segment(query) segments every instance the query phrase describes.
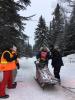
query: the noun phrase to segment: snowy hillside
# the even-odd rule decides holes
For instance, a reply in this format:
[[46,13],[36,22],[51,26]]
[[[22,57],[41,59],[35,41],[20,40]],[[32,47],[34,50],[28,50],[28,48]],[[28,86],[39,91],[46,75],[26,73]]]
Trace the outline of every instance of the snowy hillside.
[[[61,73],[60,72],[62,84],[61,85],[57,85],[53,87],[49,87],[49,88],[43,90],[39,85],[34,79],[35,73],[35,66],[34,61],[36,60],[35,57],[31,58],[27,58],[27,59],[23,57],[23,58],[20,59],[20,67],[21,67],[18,71],[17,77],[16,80],[18,83],[17,88],[15,89],[8,90],[8,88],[6,92],[11,96],[6,100],[75,100],[75,54],[71,54],[73,55],[70,55],[66,57],[63,58],[64,64],[64,66],[62,66]],[[51,66],[51,59],[49,63],[49,68],[53,75],[53,70]],[[0,72],[0,80],[1,78],[2,72],[1,74]],[[2,99],[0,99],[0,100],[4,100]]]

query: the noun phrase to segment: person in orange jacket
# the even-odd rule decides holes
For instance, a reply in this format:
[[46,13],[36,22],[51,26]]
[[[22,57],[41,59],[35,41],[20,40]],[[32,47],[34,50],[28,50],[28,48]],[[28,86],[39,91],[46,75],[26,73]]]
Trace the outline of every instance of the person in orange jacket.
[[15,85],[12,81],[12,71],[17,68],[16,67],[15,61],[17,58],[17,56],[15,55],[13,56],[11,52],[13,52],[9,49],[11,48],[6,48],[3,52],[1,57],[0,70],[1,71],[3,72],[3,78],[1,82],[0,83],[0,98],[3,98],[4,99],[9,97],[10,96],[5,93],[6,87],[6,85],[8,89],[11,89],[16,87],[16,83]]

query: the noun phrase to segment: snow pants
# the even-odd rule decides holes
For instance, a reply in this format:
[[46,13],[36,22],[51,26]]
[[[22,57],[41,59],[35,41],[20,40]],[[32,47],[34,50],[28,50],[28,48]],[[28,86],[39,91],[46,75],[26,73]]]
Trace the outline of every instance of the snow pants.
[[3,79],[1,83],[0,81],[0,96],[5,96],[6,95],[5,91],[6,89],[6,85],[9,89],[12,88],[12,70],[10,71],[3,71]]
[[12,77],[13,84],[15,82],[17,74],[17,69],[16,69],[12,71],[12,75],[13,79]]
[[60,72],[61,66],[53,66],[54,68],[54,74],[55,78],[60,79]]

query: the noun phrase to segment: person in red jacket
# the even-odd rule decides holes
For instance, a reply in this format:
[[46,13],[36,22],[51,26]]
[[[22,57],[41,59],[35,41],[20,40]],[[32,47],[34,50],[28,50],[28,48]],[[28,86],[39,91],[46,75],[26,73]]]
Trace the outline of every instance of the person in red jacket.
[[16,87],[16,84],[14,83],[12,83],[12,70],[16,69],[16,66],[15,61],[17,57],[16,55],[13,56],[11,52],[10,48],[6,48],[3,52],[1,57],[0,70],[1,71],[3,72],[3,78],[1,82],[0,83],[0,98],[3,98],[4,99],[9,97],[10,96],[5,93],[6,87],[7,85],[7,88],[11,89]]
[[[37,67],[36,68],[36,75],[35,79],[37,80],[39,76],[38,67],[42,68],[47,67],[48,67],[48,63],[51,58],[49,49],[46,47],[41,47],[39,52],[37,53],[36,57],[37,61],[35,62]],[[37,64],[37,62],[38,62],[38,63]]]
[[46,47],[41,47],[40,50],[36,56],[37,59],[41,62],[46,63],[44,64],[48,66],[48,62],[50,58],[51,60],[51,56],[48,48]]

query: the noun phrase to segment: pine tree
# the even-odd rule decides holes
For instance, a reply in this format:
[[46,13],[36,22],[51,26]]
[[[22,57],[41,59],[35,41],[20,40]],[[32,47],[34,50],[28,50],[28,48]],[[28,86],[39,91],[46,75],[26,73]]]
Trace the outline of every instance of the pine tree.
[[28,57],[32,57],[33,56],[33,52],[32,47],[30,44],[27,44],[25,47],[25,56]]
[[[0,0],[0,36],[1,40],[0,44],[0,48],[3,49],[3,46],[4,48],[7,44],[10,45],[19,45],[19,39],[23,38],[22,37],[22,30],[24,29],[23,24],[23,22],[21,21],[26,20],[26,18],[22,16],[19,15],[18,12],[19,11],[23,9],[26,9],[26,6],[31,3],[30,2],[29,0],[19,0],[19,2],[14,2],[14,0]],[[25,6],[22,4],[23,2],[25,5]]]
[[62,14],[60,8],[59,4],[58,3],[53,14],[54,16],[52,21],[51,30],[51,35],[50,33],[52,40],[51,38],[52,42],[52,43],[55,47],[56,45],[59,46],[60,49],[64,48],[63,47],[62,42],[63,44],[64,36],[64,22]]
[[39,21],[37,27],[35,31],[35,47],[38,51],[40,47],[44,46],[48,46],[48,27],[46,26],[45,19],[41,16],[39,19]]
[[70,22],[67,30],[66,39],[66,50],[70,52],[68,53],[72,53],[75,52],[75,5],[73,8],[73,13],[72,11]]
[[53,46],[56,40],[56,34],[54,33],[55,31],[55,19],[53,17],[53,19],[50,23],[49,34],[48,38],[49,42],[48,45],[49,43],[49,49],[52,44]]

